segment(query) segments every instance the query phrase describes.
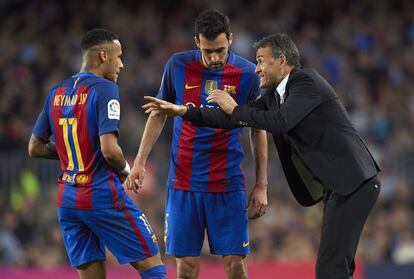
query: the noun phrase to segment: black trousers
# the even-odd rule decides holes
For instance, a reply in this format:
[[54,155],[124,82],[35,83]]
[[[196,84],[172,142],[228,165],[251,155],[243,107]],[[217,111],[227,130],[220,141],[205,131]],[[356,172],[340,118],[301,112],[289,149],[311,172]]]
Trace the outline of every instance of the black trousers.
[[320,244],[316,266],[316,279],[347,279],[352,278],[355,268],[354,258],[363,227],[372,208],[377,200],[380,190],[380,182],[376,176],[364,182],[355,192],[347,196],[340,195],[329,190],[325,193],[324,200],[324,204],[325,202]]

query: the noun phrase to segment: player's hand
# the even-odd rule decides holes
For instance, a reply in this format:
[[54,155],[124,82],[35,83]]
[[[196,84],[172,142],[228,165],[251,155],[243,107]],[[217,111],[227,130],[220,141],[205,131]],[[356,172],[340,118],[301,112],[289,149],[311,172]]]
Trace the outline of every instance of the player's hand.
[[231,97],[229,93],[223,90],[216,89],[211,91],[206,100],[210,103],[214,102],[218,104],[223,111],[230,115],[231,115],[234,109],[237,105],[236,101]]
[[144,96],[144,99],[149,102],[142,106],[142,107],[145,111],[146,114],[151,114],[149,113],[154,112],[164,114],[170,116],[181,116],[185,114],[187,110],[186,106],[181,105],[177,105],[167,101],[163,100],[150,96]]
[[268,207],[267,194],[267,185],[256,185],[252,190],[249,197],[248,206],[247,208],[248,212],[248,218],[250,219],[254,219],[258,218],[262,216],[266,213],[267,205]]
[[133,190],[136,194],[140,194],[139,193],[143,186],[143,182],[145,175],[145,168],[142,166],[134,166],[132,169],[125,182],[125,185],[128,190]]

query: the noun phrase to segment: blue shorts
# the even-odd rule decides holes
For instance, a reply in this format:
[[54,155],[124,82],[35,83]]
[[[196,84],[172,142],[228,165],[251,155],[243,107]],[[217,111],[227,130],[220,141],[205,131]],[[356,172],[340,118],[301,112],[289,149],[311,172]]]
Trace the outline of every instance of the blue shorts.
[[200,192],[193,192],[178,190],[172,188],[168,188],[166,204],[165,221],[165,233],[166,253],[170,255],[181,256],[200,256],[206,229],[208,238],[211,254],[222,255],[242,255],[249,254],[248,225],[248,220],[246,208],[246,193],[243,191],[216,193]]
[[64,242],[69,259],[73,267],[78,267],[89,262],[106,259],[105,252],[106,246],[121,264],[139,261],[148,258],[157,254],[159,250],[155,236],[145,216],[135,205],[129,197],[126,197],[125,204],[117,208],[106,209],[86,210],[63,208],[58,208],[58,218],[62,233]]

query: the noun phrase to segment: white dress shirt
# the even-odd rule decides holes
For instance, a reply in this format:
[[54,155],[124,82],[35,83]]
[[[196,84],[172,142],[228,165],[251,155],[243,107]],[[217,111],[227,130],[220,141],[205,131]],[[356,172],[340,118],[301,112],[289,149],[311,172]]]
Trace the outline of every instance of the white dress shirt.
[[290,74],[288,74],[279,84],[276,89],[277,92],[280,96],[280,103],[281,105],[284,101],[285,91],[287,82]]

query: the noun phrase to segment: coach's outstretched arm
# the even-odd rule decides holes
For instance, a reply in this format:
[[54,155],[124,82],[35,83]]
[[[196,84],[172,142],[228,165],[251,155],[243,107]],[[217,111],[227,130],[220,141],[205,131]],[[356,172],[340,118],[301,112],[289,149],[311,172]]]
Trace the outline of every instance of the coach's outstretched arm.
[[198,108],[190,106],[181,105],[177,105],[151,96],[144,96],[144,99],[149,102],[141,107],[148,113],[154,112],[174,117],[177,116],[182,116],[184,120],[191,122],[193,125],[198,126],[227,129],[242,127],[242,125],[237,125],[230,122],[230,116],[225,113],[222,109],[218,108]]
[[207,97],[207,101],[213,103],[217,103],[224,112],[230,116],[230,121],[241,125],[265,130],[272,134],[281,133],[287,133],[310,114],[314,110],[323,103],[323,99],[315,81],[307,74],[303,72],[298,72],[290,78],[291,85],[289,89],[289,98],[280,109],[264,109],[258,104],[264,100],[264,98],[260,98],[245,105],[239,106],[235,103],[233,98],[227,94],[221,94],[216,89]]

